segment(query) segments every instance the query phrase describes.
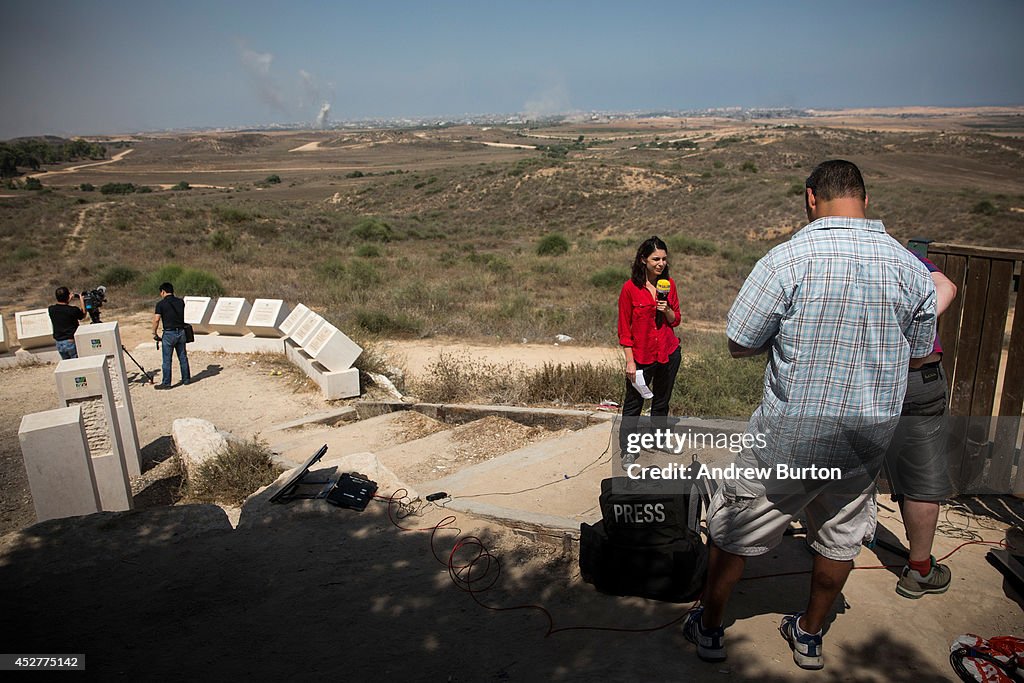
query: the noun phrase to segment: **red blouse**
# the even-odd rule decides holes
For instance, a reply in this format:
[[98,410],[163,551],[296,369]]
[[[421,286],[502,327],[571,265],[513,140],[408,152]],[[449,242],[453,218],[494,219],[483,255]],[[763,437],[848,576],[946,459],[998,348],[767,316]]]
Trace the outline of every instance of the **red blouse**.
[[638,287],[630,280],[625,281],[620,294],[618,308],[618,333],[620,346],[632,347],[634,362],[641,365],[668,362],[668,356],[681,345],[672,328],[680,324],[681,320],[679,300],[675,283],[670,277],[670,289],[667,300],[669,306],[676,316],[674,322],[670,323],[663,319],[660,325],[656,325],[656,297],[645,287]]

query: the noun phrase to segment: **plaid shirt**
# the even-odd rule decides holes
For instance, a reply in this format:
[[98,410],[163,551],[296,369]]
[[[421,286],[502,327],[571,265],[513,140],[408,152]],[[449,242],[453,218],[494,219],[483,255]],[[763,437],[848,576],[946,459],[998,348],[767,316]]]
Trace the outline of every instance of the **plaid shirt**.
[[757,263],[741,289],[728,315],[727,336],[746,348],[759,348],[771,341],[770,360],[765,370],[763,400],[751,418],[750,431],[766,435],[766,447],[754,450],[763,463],[846,468],[878,459],[884,452],[900,412],[906,388],[909,359],[930,354],[936,330],[935,287],[924,264],[886,233],[881,221],[828,216],[806,226],[785,243],[774,248]]

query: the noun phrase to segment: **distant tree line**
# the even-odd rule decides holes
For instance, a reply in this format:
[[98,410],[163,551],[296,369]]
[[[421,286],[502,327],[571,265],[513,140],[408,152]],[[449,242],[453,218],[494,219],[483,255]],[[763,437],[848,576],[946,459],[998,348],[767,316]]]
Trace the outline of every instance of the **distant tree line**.
[[80,139],[53,141],[37,138],[0,142],[0,177],[6,178],[18,176],[18,167],[29,168],[34,171],[38,171],[41,165],[83,159],[106,159],[107,151],[104,145]]

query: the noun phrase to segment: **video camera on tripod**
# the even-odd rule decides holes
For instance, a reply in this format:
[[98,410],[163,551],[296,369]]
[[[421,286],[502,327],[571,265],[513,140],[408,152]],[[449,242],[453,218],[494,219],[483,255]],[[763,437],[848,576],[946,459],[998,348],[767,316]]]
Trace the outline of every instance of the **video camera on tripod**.
[[81,292],[80,296],[82,300],[85,310],[90,315],[90,321],[95,324],[100,322],[100,309],[106,301],[106,287],[101,285],[92,290]]

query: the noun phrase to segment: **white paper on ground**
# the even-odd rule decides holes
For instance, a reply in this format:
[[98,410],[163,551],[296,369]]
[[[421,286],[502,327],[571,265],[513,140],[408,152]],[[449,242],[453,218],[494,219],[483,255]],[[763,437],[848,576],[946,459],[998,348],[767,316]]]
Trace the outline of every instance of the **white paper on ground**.
[[650,388],[646,384],[642,370],[638,369],[635,374],[635,379],[632,383],[634,387],[640,394],[643,399],[649,399],[653,397],[653,393]]

